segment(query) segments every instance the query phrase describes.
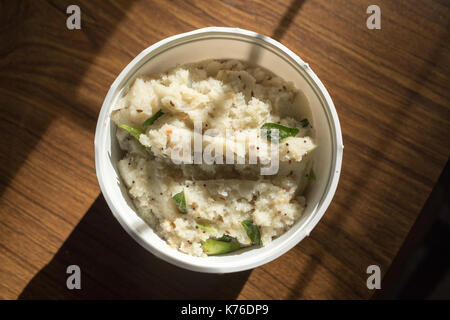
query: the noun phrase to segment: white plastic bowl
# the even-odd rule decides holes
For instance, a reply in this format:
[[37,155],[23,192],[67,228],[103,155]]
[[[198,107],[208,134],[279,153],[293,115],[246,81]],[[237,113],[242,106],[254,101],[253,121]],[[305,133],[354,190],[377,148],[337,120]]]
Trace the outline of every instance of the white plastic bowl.
[[[151,46],[139,54],[120,74],[110,88],[104,101],[97,124],[95,138],[95,161],[98,180],[103,194],[113,214],[127,232],[143,247],[161,259],[180,267],[195,271],[211,273],[225,273],[241,271],[257,267],[275,259],[299,243],[304,237],[308,235],[322,217],[333,197],[339,180],[343,150],[341,130],[337,114],[331,98],[322,83],[306,63],[295,54],[280,43],[268,37],[242,29],[210,27],[170,37]],[[223,256],[216,256],[203,258],[190,256],[171,248],[135,213],[133,205],[119,176],[116,165],[121,154],[115,135],[115,126],[111,125],[110,113],[122,91],[133,79],[142,74],[160,73],[175,65],[212,59],[238,59],[262,66],[288,81],[292,81],[303,93],[311,111],[310,117],[314,126],[318,147],[314,152],[314,167],[317,178],[306,195],[308,205],[301,219],[294,224],[290,230],[264,247]],[[308,110],[287,110],[291,114],[305,114]]]

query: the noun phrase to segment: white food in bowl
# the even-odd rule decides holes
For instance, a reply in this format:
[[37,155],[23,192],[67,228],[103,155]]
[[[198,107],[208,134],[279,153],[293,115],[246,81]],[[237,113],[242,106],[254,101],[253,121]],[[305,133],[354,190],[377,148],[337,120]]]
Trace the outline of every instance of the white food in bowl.
[[[158,75],[144,76],[137,78],[117,104],[111,117],[117,126],[125,125],[143,131],[136,139],[121,127],[116,133],[121,149],[127,153],[118,164],[120,174],[127,187],[139,216],[159,234],[173,248],[194,256],[207,256],[203,246],[207,239],[215,239],[225,235],[236,239],[240,246],[251,246],[252,242],[243,225],[243,221],[250,221],[259,233],[254,240],[257,244],[266,245],[289,229],[300,217],[306,204],[303,192],[309,180],[312,151],[316,146],[310,136],[313,128],[305,118],[279,117],[283,110],[301,108],[300,93],[292,84],[257,66],[250,66],[238,60],[208,61],[179,66]],[[194,126],[196,122],[202,124],[202,152],[212,147],[225,155],[228,151],[232,153],[235,164],[224,164],[224,158],[214,159],[220,163],[206,164],[194,164]],[[296,128],[296,134],[274,143],[261,135],[260,128],[267,123],[275,123],[290,128]],[[269,175],[261,175],[261,163],[248,164],[250,150],[254,152],[259,160],[276,161],[279,168]],[[190,146],[183,159],[185,163],[174,163],[171,156],[183,146]],[[186,212],[180,212],[172,198],[181,192],[185,198]],[[254,132],[254,139],[236,139],[247,132]],[[154,119],[157,114],[162,114],[152,124],[143,126],[146,119]],[[276,153],[276,159],[268,152],[262,152],[273,147]],[[236,164],[237,156],[241,157],[247,164]]]
[[[102,106],[98,119],[95,136],[95,162],[98,180],[103,195],[112,213],[127,233],[144,248],[156,256],[179,267],[194,271],[212,273],[225,273],[241,271],[257,267],[274,260],[292,248],[309,235],[322,217],[329,205],[335,193],[339,179],[343,152],[342,136],[338,117],[332,100],[325,87],[308,65],[294,53],[278,42],[266,36],[245,30],[233,28],[210,27],[170,37],[160,41],[144,50],[123,69],[109,89]],[[314,123],[315,137],[318,147],[314,150],[315,156],[314,168],[317,178],[313,186],[306,191],[305,195],[308,199],[308,204],[299,220],[290,229],[267,245],[257,249],[222,256],[196,257],[171,249],[142,219],[137,216],[125,185],[121,181],[117,164],[123,155],[116,138],[116,127],[110,119],[111,112],[124,91],[133,80],[142,75],[160,73],[176,65],[211,59],[235,59],[247,61],[271,71],[287,81],[294,83],[302,92],[311,112],[308,117]],[[288,115],[304,114],[304,110],[288,110]]]

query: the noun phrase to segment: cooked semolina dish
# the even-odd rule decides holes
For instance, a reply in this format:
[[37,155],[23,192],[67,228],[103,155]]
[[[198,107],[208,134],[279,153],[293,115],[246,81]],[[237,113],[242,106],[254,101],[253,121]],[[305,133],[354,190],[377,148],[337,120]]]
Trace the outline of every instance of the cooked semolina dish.
[[137,78],[124,92],[112,112],[111,119],[117,126],[117,140],[124,155],[117,165],[121,177],[135,206],[137,214],[163,239],[172,247],[184,253],[195,256],[226,254],[250,246],[264,246],[285,232],[301,217],[307,202],[303,194],[307,186],[315,177],[312,166],[315,144],[311,122],[305,117],[292,118],[286,111],[298,109],[304,100],[299,98],[300,92],[291,84],[262,68],[251,66],[236,60],[209,60],[196,63],[179,66],[160,74]]

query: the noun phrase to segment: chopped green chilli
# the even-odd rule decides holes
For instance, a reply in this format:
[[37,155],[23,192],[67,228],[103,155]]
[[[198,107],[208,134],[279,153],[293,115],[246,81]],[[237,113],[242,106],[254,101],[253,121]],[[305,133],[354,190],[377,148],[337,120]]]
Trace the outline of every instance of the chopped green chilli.
[[[267,134],[266,139],[272,141],[277,142],[282,140],[288,137],[292,137],[296,136],[299,132],[299,128],[291,128],[283,126],[278,124],[272,123],[266,123],[260,128],[263,130],[267,130]],[[278,140],[274,137],[272,137],[272,130],[278,130],[279,134]],[[264,136],[264,131],[263,134]]]
[[227,236],[231,239],[229,241],[227,237],[226,239],[228,240],[220,240],[225,237],[221,237],[220,239],[206,239],[208,240],[202,242],[202,247],[204,251],[207,255],[215,255],[224,254],[238,250],[242,247],[241,246],[237,240],[231,237]]
[[308,176],[310,180],[316,180],[316,176],[314,171],[313,168],[311,168],[309,174],[309,176]]
[[301,120],[300,122],[303,128],[304,127],[308,127],[306,126],[310,125],[309,120],[305,118],[306,119]]
[[144,130],[137,128],[132,127],[124,124],[122,124],[119,126],[127,131],[134,137],[138,140],[140,135],[145,133]]
[[[136,128],[123,124],[119,126],[127,131],[135,138],[139,141],[139,138],[141,134],[145,134],[145,131],[139,128]],[[145,150],[150,153],[151,151],[151,147],[147,146],[144,146]]]
[[247,234],[247,235],[250,239],[252,244],[255,245],[261,245],[261,239],[260,232],[258,226],[251,221],[249,220],[245,220],[241,223],[244,228]]
[[216,232],[216,230],[212,228],[205,225],[203,225],[199,223],[197,223],[198,228],[204,231],[214,233]]
[[179,193],[175,194],[172,198],[177,206],[180,212],[184,214],[186,214],[187,213],[185,196],[184,191],[184,190]]
[[156,120],[164,114],[161,109],[151,116],[151,117],[144,121],[142,125],[143,127],[152,125]]

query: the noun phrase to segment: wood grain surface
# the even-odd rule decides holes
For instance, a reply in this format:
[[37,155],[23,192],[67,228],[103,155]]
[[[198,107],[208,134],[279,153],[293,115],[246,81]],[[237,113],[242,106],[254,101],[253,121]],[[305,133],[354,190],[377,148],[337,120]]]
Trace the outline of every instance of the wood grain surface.
[[[75,299],[130,298],[347,299],[368,299],[374,294],[366,288],[367,265],[378,264],[384,276],[412,227],[450,154],[449,32],[450,0],[397,1],[377,0],[382,12],[381,30],[368,30],[366,9],[373,1],[360,0],[194,1],[0,1],[0,112],[1,116],[0,169],[0,299],[25,298]],[[326,214],[308,238],[278,259],[254,270],[226,275],[211,275],[185,271],[157,259],[132,240],[113,217],[100,193],[95,174],[93,141],[97,115],[108,88],[119,73],[141,50],[166,37],[206,26],[228,26],[244,28],[274,37],[308,62],[330,92],[340,118],[345,146],[342,174],[336,195]],[[78,264],[82,271],[82,289],[70,291],[66,288],[66,266]],[[66,9],[72,3],[81,7],[81,30],[68,30]]]

